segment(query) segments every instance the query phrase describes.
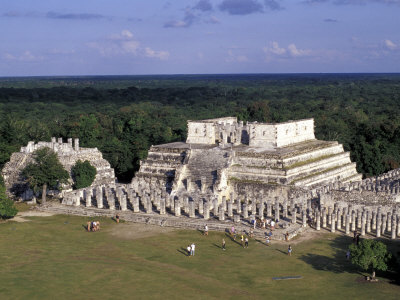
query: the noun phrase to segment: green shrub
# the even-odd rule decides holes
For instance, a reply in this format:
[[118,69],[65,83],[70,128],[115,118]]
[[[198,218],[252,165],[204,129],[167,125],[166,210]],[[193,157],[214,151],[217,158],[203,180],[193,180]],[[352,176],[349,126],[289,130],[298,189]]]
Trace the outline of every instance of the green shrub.
[[88,160],[87,162],[87,160],[83,162],[79,160],[78,160],[74,166],[73,166],[71,171],[72,173],[72,177],[74,181],[74,189],[78,189],[83,188],[90,186],[93,182],[95,178],[97,172],[95,167],[92,166]]
[[13,200],[9,199],[5,192],[6,190],[4,186],[0,184],[0,218],[3,219],[7,219],[12,218],[16,215],[18,211],[15,206]]

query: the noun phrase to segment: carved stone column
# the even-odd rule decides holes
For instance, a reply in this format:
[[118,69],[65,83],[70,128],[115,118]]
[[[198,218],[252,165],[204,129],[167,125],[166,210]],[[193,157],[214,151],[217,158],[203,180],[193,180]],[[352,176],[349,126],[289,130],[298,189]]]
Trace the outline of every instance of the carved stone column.
[[219,219],[220,221],[224,221],[225,219],[225,211],[223,206],[221,206],[219,213]]
[[189,204],[189,217],[191,218],[195,218],[195,203],[194,201],[190,201]]
[[346,216],[345,232],[346,235],[349,235],[350,233],[350,223],[351,217],[348,213]]
[[302,213],[302,227],[306,227],[307,225],[307,212],[305,208],[303,208]]
[[227,203],[228,217],[232,218],[233,216],[233,206],[232,201],[230,201]]
[[139,197],[137,196],[133,198],[133,212],[138,212],[140,211],[139,204]]
[[160,215],[165,215],[166,213],[166,200],[165,198],[161,198],[160,201]]
[[297,218],[297,211],[296,207],[293,207],[292,209],[291,218],[291,222],[292,224],[296,224]]
[[207,200],[204,204],[204,211],[203,216],[205,220],[208,220],[210,217],[210,212],[209,203]]
[[244,203],[243,206],[243,217],[244,219],[248,219],[248,207],[247,203]]
[[217,217],[218,215],[218,207],[219,209],[218,205],[218,201],[219,200],[215,199],[213,201],[213,213],[214,217]]
[[122,194],[124,195],[120,195],[120,205],[121,211],[126,211],[127,209],[127,202],[126,195]]
[[180,202],[178,198],[176,198],[174,202],[175,206],[174,204],[174,208],[175,216],[180,216],[181,214],[181,209]]
[[91,207],[92,199],[92,190],[91,188],[87,188],[85,191],[85,195],[86,207]]
[[320,225],[321,217],[320,212],[318,209],[316,212],[316,230],[319,231],[320,231]]

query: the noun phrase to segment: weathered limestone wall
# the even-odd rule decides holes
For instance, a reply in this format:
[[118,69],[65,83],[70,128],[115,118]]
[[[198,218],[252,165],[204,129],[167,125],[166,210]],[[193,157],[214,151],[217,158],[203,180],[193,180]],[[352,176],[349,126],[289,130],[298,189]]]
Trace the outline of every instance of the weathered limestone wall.
[[256,147],[262,147],[268,149],[272,149],[280,147],[284,147],[293,144],[315,139],[314,130],[314,119],[306,119],[308,120],[293,121],[276,124],[254,123],[249,123],[249,146]]
[[197,122],[189,121],[188,124],[188,132],[187,141],[185,141],[189,144],[191,143],[200,144],[215,144],[215,124],[210,122]]

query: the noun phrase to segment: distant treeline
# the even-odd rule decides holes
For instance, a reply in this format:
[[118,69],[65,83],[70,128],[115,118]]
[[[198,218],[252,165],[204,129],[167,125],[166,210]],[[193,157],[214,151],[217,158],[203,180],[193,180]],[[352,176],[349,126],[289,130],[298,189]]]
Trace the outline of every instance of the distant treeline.
[[[110,162],[120,180],[128,182],[138,168],[140,160],[146,157],[148,148],[153,145],[186,139],[186,121],[225,116],[235,116],[244,121],[277,122],[311,117],[315,118],[317,138],[327,140],[339,140],[352,155],[352,160],[357,162],[358,170],[367,176],[376,175],[400,166],[400,74],[345,74],[305,75],[208,75],[135,77],[95,77],[102,84],[90,84],[94,78],[52,78],[0,79],[0,86],[10,86],[0,88],[0,168],[9,160],[9,155],[30,141],[48,140],[52,137],[79,137],[82,147],[97,147]],[[19,88],[24,82],[37,87]],[[123,87],[134,82],[136,86]]]

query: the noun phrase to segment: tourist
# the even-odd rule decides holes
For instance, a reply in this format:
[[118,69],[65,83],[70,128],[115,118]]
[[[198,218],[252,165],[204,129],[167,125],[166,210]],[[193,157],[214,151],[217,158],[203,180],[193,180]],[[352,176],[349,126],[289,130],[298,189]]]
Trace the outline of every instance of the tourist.
[[356,243],[357,247],[359,245],[360,235],[362,234],[358,233],[356,237]]
[[192,250],[191,252],[191,247],[189,244],[187,247],[187,256],[191,256]]
[[89,220],[87,223],[87,231],[90,232],[91,230],[91,223]]
[[266,236],[266,245],[269,246],[270,244],[270,240],[269,236]]
[[191,245],[191,255],[194,256],[195,254],[195,245],[193,242]]
[[241,238],[241,244],[244,249],[244,237],[242,233]]
[[236,231],[234,226],[232,226],[231,229],[231,235],[232,235],[234,240],[236,240]]
[[275,221],[273,220],[271,220],[270,224],[270,228],[272,231],[275,227]]
[[356,244],[357,236],[357,230],[355,230],[353,234],[353,240],[354,244]]
[[245,247],[248,248],[248,243],[249,245],[248,240],[248,239],[246,236],[245,241]]
[[290,233],[286,232],[285,237],[285,241],[288,241],[289,239],[289,234]]
[[204,228],[204,235],[208,236],[208,225],[206,224]]
[[349,260],[350,258],[350,254],[351,256],[349,248],[346,253],[346,259]]
[[257,223],[255,219],[253,221],[252,219],[253,225],[253,229],[257,228],[256,227],[256,223]]
[[289,244],[288,251],[288,255],[291,256],[292,250],[291,244],[290,246]]
[[116,214],[115,220],[116,218],[116,223],[119,223],[120,219],[119,214]]
[[226,243],[224,239],[222,239],[222,249],[225,250],[226,250]]

